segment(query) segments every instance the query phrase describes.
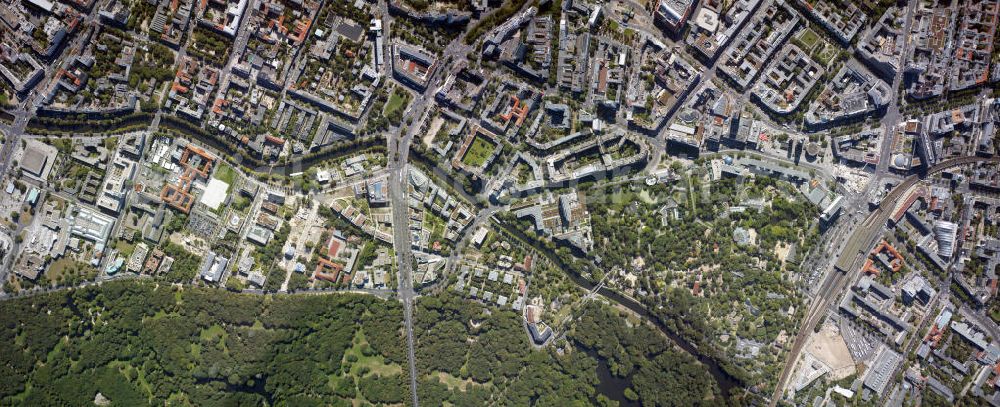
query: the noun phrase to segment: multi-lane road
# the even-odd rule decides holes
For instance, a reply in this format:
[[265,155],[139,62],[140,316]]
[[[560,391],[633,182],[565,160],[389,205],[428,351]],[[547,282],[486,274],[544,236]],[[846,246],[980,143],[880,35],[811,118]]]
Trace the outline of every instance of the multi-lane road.
[[[900,198],[905,197],[909,190],[918,180],[915,176],[911,176],[898,185],[883,199],[881,204],[862,221],[858,224],[853,215],[866,206],[868,198],[882,185],[887,176],[895,134],[901,116],[899,106],[902,96],[897,94],[902,80],[902,70],[898,70],[894,75],[891,86],[891,101],[881,121],[884,131],[880,146],[879,160],[874,169],[874,174],[862,192],[847,198],[843,210],[849,218],[848,223],[842,222],[835,232],[843,236],[834,253],[839,252],[839,256],[827,256],[823,263],[825,274],[823,282],[816,291],[812,303],[796,337],[792,348],[787,357],[769,404],[773,407],[782,396],[786,385],[793,371],[802,347],[805,341],[816,325],[828,311],[828,307],[838,298],[856,274],[864,255],[864,251],[872,247],[875,240],[882,234],[886,221]],[[914,11],[916,2],[910,2],[904,22],[903,54],[898,57],[901,64],[908,48]],[[836,257],[838,271],[830,265]]]
[[886,223],[893,212],[908,196],[913,188],[922,180],[948,169],[960,166],[983,162],[992,162],[1000,164],[1000,157],[991,158],[977,157],[962,157],[941,162],[928,170],[924,176],[912,175],[895,187],[855,230],[846,241],[850,242],[845,245],[837,260],[838,268],[843,271],[829,271],[826,276],[810,306],[789,353],[770,402],[771,407],[775,405],[780,399],[800,353],[808,337],[818,323],[853,280],[857,277],[866,253],[884,233]]
[[[390,136],[389,141],[390,162],[389,167],[389,197],[392,208],[393,232],[393,243],[398,265],[398,293],[404,305],[404,326],[406,335],[412,400],[415,407],[419,405],[416,389],[417,383],[412,318],[414,301],[416,294],[413,288],[412,273],[413,258],[409,225],[409,209],[407,196],[408,170],[407,172],[410,146],[414,138],[421,129],[424,117],[432,104],[435,92],[443,76],[447,74],[447,69],[441,67],[431,75],[428,86],[423,92],[416,95],[413,102],[406,110],[402,122],[404,126],[398,129],[395,136]],[[463,55],[469,48],[458,38],[445,49],[445,55]]]
[[[28,122],[34,115],[43,98],[41,93],[32,92],[25,101],[20,104],[19,110],[12,112],[15,120],[9,125],[0,125],[0,132],[3,136],[4,143],[0,151],[0,179],[5,179],[13,161],[14,152],[20,144]],[[14,243],[10,251],[0,262],[0,288],[5,284],[15,256],[19,253],[20,245],[13,239]],[[13,232],[15,236],[19,234],[23,227],[20,223]],[[47,82],[53,82],[53,76],[47,76]],[[50,70],[53,74],[57,70]]]
[[[390,136],[389,141],[390,162],[389,167],[389,197],[392,209],[393,245],[397,256],[398,284],[398,293],[404,305],[404,325],[407,344],[407,353],[410,376],[411,397],[415,407],[419,406],[417,394],[417,383],[412,319],[415,294],[412,281],[412,272],[413,258],[409,225],[409,209],[407,195],[409,149],[413,138],[420,129],[429,103],[433,98],[434,86],[430,86],[423,93],[418,95],[404,114],[403,123],[413,123],[407,128],[400,128],[395,136]],[[433,85],[439,81],[438,70],[429,82]]]
[[[234,40],[232,50],[230,56],[238,56],[242,54],[248,42],[251,31],[248,26],[251,19],[249,15],[251,14],[249,10],[257,9],[258,4],[256,0],[251,0],[238,26]],[[218,89],[223,90],[229,89],[229,85],[232,69],[238,58],[230,57],[220,74]],[[220,94],[216,97],[219,99],[224,99],[225,95]]]
[[[413,328],[413,309],[416,296],[412,280],[412,269],[414,261],[409,226],[409,209],[407,195],[409,148],[414,138],[421,129],[426,114],[434,99],[434,94],[445,76],[449,73],[449,64],[444,63],[429,78],[427,88],[421,93],[416,94],[414,100],[404,113],[403,126],[396,131],[394,136],[389,136],[389,198],[392,206],[393,244],[397,256],[398,286],[398,294],[404,306],[404,327],[407,345],[407,353],[412,405],[418,407],[419,403],[417,392],[417,377]],[[440,59],[444,61],[457,61],[463,59],[473,48],[462,40],[464,35],[459,35],[445,49]],[[386,38],[391,38],[393,18],[388,11],[385,1],[380,1],[380,7],[383,12],[383,33]],[[388,48],[389,41],[386,41],[384,53],[386,66],[391,66],[391,53]]]
[[[67,46],[70,52],[65,52],[58,58],[50,64],[45,66],[44,79],[37,85],[35,89],[28,93],[14,111],[9,112],[15,117],[11,124],[0,124],[0,132],[3,136],[3,145],[0,149],[0,179],[4,179],[11,169],[14,152],[20,144],[29,120],[34,117],[49,91],[56,84],[63,66],[73,60],[67,55],[73,55],[84,46],[86,41],[94,32],[90,32],[75,37]],[[7,282],[7,274],[12,268],[13,259],[19,252],[19,244],[15,243],[11,251],[0,263],[0,288]],[[81,26],[88,30],[93,28],[98,15],[99,7],[93,7],[85,17]],[[18,224],[15,235],[20,233],[22,226]]]
[[[404,306],[404,321],[411,395],[414,406],[419,406],[413,325],[414,302],[417,296],[413,287],[412,276],[414,260],[409,225],[409,209],[407,195],[409,149],[414,138],[420,131],[426,115],[432,104],[434,92],[450,68],[448,63],[444,63],[431,77],[427,89],[415,95],[414,100],[404,114],[403,127],[396,129],[396,134],[389,137],[389,196],[392,206],[393,240],[398,268],[398,295]],[[778,401],[791,374],[798,355],[811,331],[853,279],[865,253],[883,233],[886,220],[896,206],[921,179],[912,175],[898,185],[883,201],[882,205],[856,224],[849,224],[837,232],[848,236],[839,257],[838,263],[847,265],[847,273],[829,271],[824,278],[801,326],[771,399],[772,406]],[[19,144],[29,119],[33,116],[45,93],[43,89],[53,86],[59,68],[65,61],[61,60],[46,69],[46,78],[37,93],[33,93],[15,110],[13,123],[0,126],[5,142],[0,150],[0,178],[6,175],[11,166],[13,154]],[[900,117],[899,96],[894,98],[882,120],[885,130],[878,164],[871,181],[863,193],[849,199],[844,211],[852,213],[867,203],[867,196],[887,177],[894,131]],[[462,60],[473,49],[458,36],[443,52],[442,61]],[[646,170],[654,170],[659,164],[666,148],[665,132],[649,139],[654,152]],[[250,31],[247,26],[250,18],[244,18],[234,39],[234,55],[239,55],[246,45]],[[975,156],[943,162],[927,172],[928,176],[945,169],[984,160]],[[468,232],[473,232],[502,207],[494,205],[480,211]],[[383,28],[386,38],[390,38],[393,20],[382,0]],[[219,89],[226,89],[235,58],[231,58],[222,72]],[[699,85],[714,78],[717,65],[713,62],[704,67]],[[904,50],[909,41],[909,30],[914,10],[914,3],[909,7],[906,19]],[[8,255],[0,267],[0,284],[6,280],[6,273],[14,256]],[[892,92],[899,90],[901,73],[893,77]],[[391,65],[391,52],[384,52],[386,67]],[[178,51],[179,61],[186,54],[186,46]],[[460,248],[467,244],[467,233],[460,240]],[[159,122],[159,112],[151,125],[154,130]],[[93,11],[86,19],[91,23],[97,14]],[[78,47],[83,36],[79,36],[72,46]],[[451,264],[457,259],[452,255]],[[640,26],[635,29],[645,32]]]

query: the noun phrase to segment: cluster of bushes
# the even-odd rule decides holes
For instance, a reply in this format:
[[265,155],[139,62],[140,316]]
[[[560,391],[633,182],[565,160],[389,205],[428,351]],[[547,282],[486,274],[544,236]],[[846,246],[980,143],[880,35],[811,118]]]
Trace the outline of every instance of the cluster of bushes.
[[473,27],[467,32],[464,38],[464,42],[471,45],[477,41],[479,37],[493,29],[495,26],[499,25],[508,20],[518,12],[527,2],[527,0],[511,0],[502,4],[500,8],[475,23]]
[[152,119],[152,114],[145,112],[141,112],[99,120],[74,118],[70,117],[36,116],[28,122],[27,131],[34,134],[71,134],[124,133],[139,130],[149,126]]

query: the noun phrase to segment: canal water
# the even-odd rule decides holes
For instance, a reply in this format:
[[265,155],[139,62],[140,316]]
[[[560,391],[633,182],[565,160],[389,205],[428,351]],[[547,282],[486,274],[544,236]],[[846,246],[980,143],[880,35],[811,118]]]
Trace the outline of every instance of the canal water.
[[[740,383],[733,377],[721,368],[718,362],[702,353],[692,344],[665,326],[658,318],[654,316],[641,304],[635,300],[605,287],[603,287],[596,292],[604,297],[629,309],[646,320],[651,322],[666,336],[682,350],[696,358],[700,363],[707,367],[708,371],[720,388],[721,394],[724,398],[729,399],[733,390],[741,388]],[[590,291],[595,287],[593,283],[572,271],[555,256],[547,256],[561,268],[566,271],[571,280],[583,289]],[[549,254],[546,249],[527,237],[523,232],[512,228],[503,228],[506,232],[511,233],[519,239],[531,245],[541,253]],[[612,380],[608,380],[608,392],[615,393],[611,388],[618,387]],[[623,393],[627,385],[617,390]],[[598,357],[599,362],[603,361]]]
[[632,381],[630,376],[625,378],[614,375],[610,370],[607,360],[602,357],[594,349],[583,348],[588,355],[597,361],[597,375],[599,382],[597,388],[597,392],[611,400],[618,402],[619,407],[640,407],[636,401],[629,400],[624,394],[625,390],[632,386]]
[[[610,289],[602,287],[597,293],[628,308],[645,319],[651,322],[663,333],[683,350],[693,356],[706,367],[719,386],[722,396],[728,399],[733,389],[739,389],[739,383],[721,367],[716,361],[700,353],[698,349],[689,342],[670,330],[655,317],[649,313],[643,305]],[[590,285],[592,290],[592,284],[582,278],[570,273],[575,282],[578,278]]]
[[[719,386],[722,396],[728,399],[733,389],[741,388],[738,381],[722,369],[716,361],[700,353],[697,348],[668,328],[647,310],[645,306],[631,298],[622,295],[603,286],[597,293],[629,309],[652,323],[682,350],[693,356],[708,368],[709,372]],[[630,386],[630,380],[616,377],[610,373],[607,367],[607,362],[598,356],[598,375],[601,380],[599,391],[612,399],[620,402],[623,406],[636,404],[627,404],[628,400],[624,396],[624,389]],[[292,171],[299,171],[323,160],[343,153],[332,149],[311,157],[286,165],[269,168],[272,172],[281,173],[288,173]],[[547,256],[567,272],[572,281],[585,290],[592,290],[595,286],[590,281],[572,272],[554,256]],[[520,231],[515,229],[503,228],[508,232],[513,234],[521,240],[530,244],[542,253],[549,254],[546,248],[542,247]],[[199,140],[215,148],[224,148],[223,144],[217,140],[195,135]]]

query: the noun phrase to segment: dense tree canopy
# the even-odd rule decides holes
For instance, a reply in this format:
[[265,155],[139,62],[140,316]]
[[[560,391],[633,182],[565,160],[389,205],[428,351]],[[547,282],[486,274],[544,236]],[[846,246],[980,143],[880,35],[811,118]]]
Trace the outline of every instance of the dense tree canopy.
[[[316,295],[250,295],[209,288],[166,286],[148,282],[120,281],[102,285],[0,302],[0,341],[8,345],[0,355],[0,403],[30,405],[82,405],[92,403],[98,394],[117,405],[171,404],[210,405],[348,405],[354,402],[382,404],[409,404],[408,381],[399,302],[352,294]],[[549,347],[536,349],[529,342],[520,314],[493,309],[449,294],[422,296],[417,305],[415,324],[419,395],[426,405],[485,405],[593,405],[610,401],[598,392],[597,357],[608,360],[613,373],[632,382],[626,393],[649,405],[697,404],[711,401],[717,393],[709,375],[689,356],[673,348],[667,338],[643,324],[632,328],[614,309],[594,301],[585,307],[568,336]]]
[[[739,180],[720,179],[707,184],[695,170],[690,177],[679,183],[683,187],[620,185],[588,189],[587,203],[593,214],[592,222],[595,239],[593,258],[604,270],[623,270],[634,275],[634,280],[618,282],[619,287],[647,293],[637,296],[643,305],[671,330],[699,348],[701,353],[713,359],[741,383],[771,383],[782,358],[782,347],[771,346],[753,357],[741,356],[741,343],[775,344],[792,332],[804,309],[794,276],[801,277],[800,256],[816,245],[819,233],[816,224],[817,208],[792,184],[766,177]],[[734,239],[738,227],[750,240],[739,242]],[[604,272],[598,271],[592,280],[600,279]]]
[[[596,302],[588,303],[565,340],[557,341],[553,347],[535,350],[530,343],[520,316],[512,312],[487,308],[480,304],[450,295],[421,297],[416,310],[415,327],[418,375],[424,379],[419,386],[421,401],[446,400],[459,405],[481,405],[462,403],[486,396],[483,391],[490,388],[493,400],[500,405],[593,405],[607,398],[598,393],[597,360],[585,351],[590,348],[607,361],[617,375],[631,379],[634,393],[647,405],[690,405],[710,402],[717,393],[717,388],[703,367],[690,356],[672,347],[664,335],[644,325],[633,328],[612,308]],[[448,392],[436,378],[441,373],[474,383],[463,392]]]
[[595,351],[602,358],[607,360],[611,374],[631,379],[631,389],[645,405],[717,405],[718,389],[704,367],[695,361],[693,357],[677,349],[659,332],[644,324],[630,327],[615,309],[592,302],[585,306],[569,337],[581,347]]
[[[370,401],[400,402],[407,393],[397,387],[406,380],[402,374],[386,375],[364,373],[357,381],[348,371],[345,355],[357,333],[364,332],[369,340],[366,351],[390,365],[403,359],[398,343],[401,339],[401,307],[396,301],[382,301],[369,296],[345,295],[270,297],[238,294],[212,289],[174,287],[132,282],[115,282],[73,291],[66,291],[0,303],[1,341],[8,345],[0,355],[0,396],[3,404],[46,405],[81,405],[91,403],[99,392],[117,405],[163,404],[170,401],[199,405],[240,404],[337,405],[359,396]],[[397,386],[388,392],[386,386]]]

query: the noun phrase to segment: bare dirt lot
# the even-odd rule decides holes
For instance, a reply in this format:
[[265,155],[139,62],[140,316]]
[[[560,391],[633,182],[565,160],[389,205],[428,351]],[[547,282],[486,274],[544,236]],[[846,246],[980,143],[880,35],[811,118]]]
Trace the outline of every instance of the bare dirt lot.
[[831,367],[830,379],[834,380],[838,380],[848,376],[855,372],[855,364],[852,358],[845,342],[838,330],[832,323],[824,324],[820,332],[812,335],[808,341],[805,350],[821,361]]

